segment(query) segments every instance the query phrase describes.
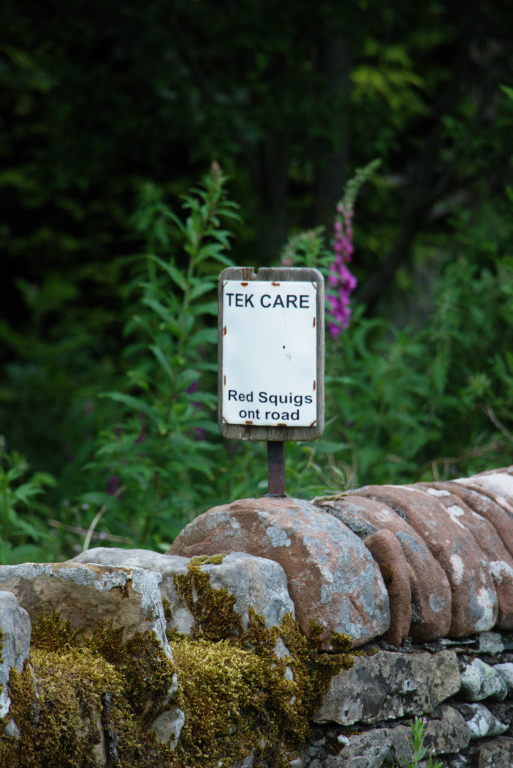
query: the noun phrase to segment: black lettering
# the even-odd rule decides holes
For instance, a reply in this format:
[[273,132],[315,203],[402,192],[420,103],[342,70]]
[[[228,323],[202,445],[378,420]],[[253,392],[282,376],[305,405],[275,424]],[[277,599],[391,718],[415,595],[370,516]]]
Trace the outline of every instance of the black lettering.
[[261,403],[266,403],[267,401],[267,393],[263,391],[261,391],[258,396],[260,404]]
[[298,410],[291,412],[290,416],[291,420],[295,420],[299,421],[299,408]]
[[297,299],[298,297],[294,295],[287,295],[286,299],[287,301],[287,308],[292,307],[297,308]]
[[[262,307],[267,308],[271,307],[271,296],[268,294],[263,294],[260,299],[260,303]],[[264,299],[268,299],[270,303],[264,303]]]
[[227,293],[226,295],[228,299],[228,306],[231,306],[232,304],[232,297],[235,295],[232,293]]
[[228,390],[228,400],[237,400],[237,391],[235,390]]
[[244,306],[250,306],[254,308],[253,299],[253,294],[245,294],[245,302]]
[[306,405],[307,404],[311,404],[313,401],[313,397],[310,395],[306,395],[304,399]]
[[284,308],[283,298],[282,298],[280,294],[277,294],[273,304],[273,307],[277,307],[278,306]]
[[238,293],[236,294],[235,295],[235,306],[238,307],[242,307],[244,306],[243,299],[243,294]]
[[300,308],[309,308],[309,296],[308,294],[304,295],[303,294],[299,296],[299,304]]
[[256,420],[260,419],[260,414],[259,409],[253,410],[247,410],[247,411],[243,409],[239,411],[239,418],[243,419],[252,420]]

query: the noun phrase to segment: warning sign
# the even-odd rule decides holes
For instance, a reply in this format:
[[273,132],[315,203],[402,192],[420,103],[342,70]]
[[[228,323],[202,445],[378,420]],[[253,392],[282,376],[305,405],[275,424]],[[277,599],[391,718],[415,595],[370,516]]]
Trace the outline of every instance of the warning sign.
[[[322,430],[323,362],[323,281],[319,271],[311,269],[261,269],[257,276],[249,269],[231,268],[221,273],[219,286],[220,306],[220,423],[223,434],[232,438],[253,439],[307,440],[316,438]],[[230,430],[230,424],[238,430]]]

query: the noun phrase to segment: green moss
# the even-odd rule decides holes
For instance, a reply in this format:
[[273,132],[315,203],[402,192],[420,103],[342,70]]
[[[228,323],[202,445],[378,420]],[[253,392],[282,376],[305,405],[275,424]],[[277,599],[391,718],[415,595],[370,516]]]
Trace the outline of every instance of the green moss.
[[152,632],[137,633],[126,641],[122,642],[122,629],[113,629],[109,627],[100,627],[88,641],[89,647],[116,668],[123,676],[125,683],[125,693],[136,715],[141,716],[146,720],[150,717],[154,719],[164,705],[168,705],[170,700],[169,691],[174,685],[176,670]]
[[240,636],[242,629],[241,617],[234,611],[235,597],[225,589],[213,589],[210,584],[210,575],[201,571],[201,566],[214,561],[221,562],[224,555],[217,555],[212,557],[195,557],[189,562],[187,573],[182,575],[178,574],[173,578],[178,592],[185,601],[195,620],[193,635],[195,639],[206,639],[212,641],[217,641]]
[[222,563],[225,557],[225,554],[217,554],[215,555],[205,555],[193,557],[190,561],[189,566],[193,568],[199,566],[207,564],[213,564],[217,565]]
[[[62,768],[97,768],[102,754],[116,752],[119,758],[118,765],[127,767],[131,764],[124,757],[131,758],[130,740],[130,733],[133,717],[123,695],[123,680],[114,668],[100,657],[85,649],[71,648],[65,651],[32,650],[30,663],[21,674],[11,670],[10,689],[12,704],[9,716],[13,718],[23,736],[20,741],[4,739],[0,745],[0,764],[14,768],[46,768],[53,765]],[[115,741],[105,738],[107,733],[116,734]]]

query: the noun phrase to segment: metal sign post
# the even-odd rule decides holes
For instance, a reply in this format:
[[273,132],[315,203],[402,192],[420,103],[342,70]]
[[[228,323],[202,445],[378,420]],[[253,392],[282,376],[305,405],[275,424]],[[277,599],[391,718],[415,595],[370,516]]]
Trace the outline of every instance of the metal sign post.
[[232,267],[224,270],[219,278],[219,422],[221,433],[229,439],[252,440],[265,440],[268,444],[269,494],[285,495],[283,444],[286,440],[298,441],[314,440],[322,433],[324,425],[324,280],[319,270],[307,268],[260,268],[257,273],[251,268]]

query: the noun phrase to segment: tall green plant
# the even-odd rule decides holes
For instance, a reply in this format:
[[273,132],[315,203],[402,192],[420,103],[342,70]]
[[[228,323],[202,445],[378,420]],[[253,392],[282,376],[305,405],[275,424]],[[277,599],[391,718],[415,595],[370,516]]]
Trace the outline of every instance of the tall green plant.
[[[137,273],[130,295],[130,316],[125,326],[126,354],[131,364],[124,389],[103,394],[115,406],[116,416],[111,425],[101,433],[94,459],[88,466],[104,484],[104,491],[86,494],[83,500],[102,509],[108,526],[127,530],[136,542],[165,547],[185,522],[200,511],[197,500],[208,494],[215,477],[217,441],[215,378],[216,374],[217,308],[215,293],[219,267],[232,264],[227,255],[230,235],[223,223],[237,218],[236,205],[225,198],[225,178],[218,165],[214,164],[202,184],[183,200],[184,220],[170,211],[157,188],[150,184],[143,188],[140,205],[135,217],[136,227],[146,240],[146,251],[137,259]],[[170,257],[169,250],[174,246],[178,249]]]

